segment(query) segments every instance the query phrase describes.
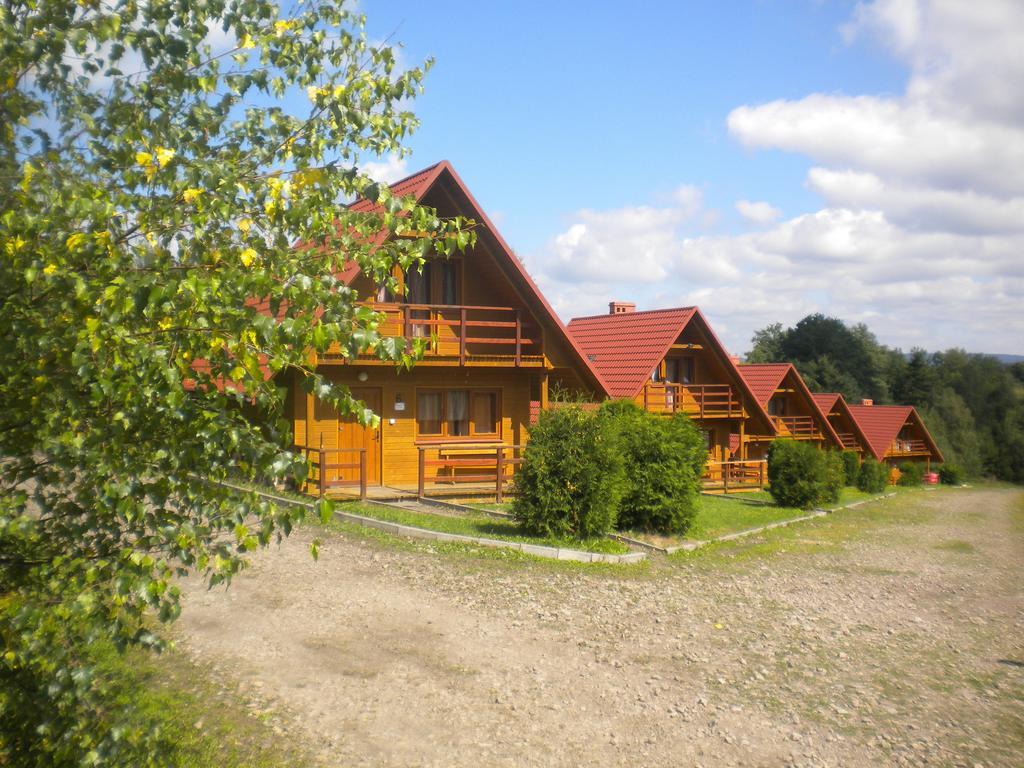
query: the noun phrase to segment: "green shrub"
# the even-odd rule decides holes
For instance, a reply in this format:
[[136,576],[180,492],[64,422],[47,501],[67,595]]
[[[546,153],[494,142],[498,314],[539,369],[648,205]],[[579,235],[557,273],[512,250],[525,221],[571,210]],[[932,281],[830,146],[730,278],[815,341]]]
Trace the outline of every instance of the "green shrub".
[[676,414],[668,418],[648,413],[630,401],[621,400],[604,403],[597,416],[614,435],[619,453],[624,463],[625,488],[618,514],[618,528],[681,534],[689,528],[697,511],[701,475],[707,459],[707,448],[701,433],[685,414]]
[[965,479],[965,474],[963,470],[959,465],[953,464],[943,464],[938,470],[939,478],[941,483],[947,485],[962,485]]
[[918,462],[905,462],[899,466],[900,476],[897,482],[899,486],[918,486],[922,484],[923,480],[924,468],[922,464]]
[[841,487],[842,467],[840,460],[834,453],[821,451],[810,443],[786,440],[772,442],[768,452],[768,468],[769,490],[776,503],[780,506],[806,508],[838,499],[838,492]]
[[614,438],[603,421],[577,406],[541,411],[538,421],[530,431],[530,438],[523,453],[523,461],[514,483],[515,498],[512,509],[513,516],[528,532],[546,536],[589,538],[603,535],[613,529],[624,489],[623,463],[617,452]]
[[871,458],[865,458],[861,465],[858,477],[857,488],[862,491],[870,493],[879,493],[885,490],[888,483],[888,477],[889,473],[887,465],[879,462]]
[[824,496],[819,502],[833,503],[838,502],[845,482],[846,474],[846,465],[842,452],[829,450],[821,452],[824,471]]
[[856,487],[860,469],[860,458],[856,451],[845,450],[840,453],[841,460],[843,464],[844,478],[844,485],[851,487]]

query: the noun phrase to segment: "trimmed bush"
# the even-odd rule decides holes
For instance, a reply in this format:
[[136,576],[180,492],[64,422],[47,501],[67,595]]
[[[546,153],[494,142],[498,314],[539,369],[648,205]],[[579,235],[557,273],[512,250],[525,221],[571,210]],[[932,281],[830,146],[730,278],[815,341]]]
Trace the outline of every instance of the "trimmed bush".
[[857,451],[844,450],[839,454],[843,463],[844,477],[844,485],[851,487],[856,487],[860,468],[860,459]]
[[943,464],[938,470],[939,479],[942,484],[949,485],[962,485],[965,480],[965,473],[959,465],[953,464]]
[[923,480],[924,468],[922,464],[918,462],[905,462],[899,466],[900,474],[898,481],[898,485],[903,486],[917,486],[922,484]]
[[588,538],[604,535],[614,528],[620,501],[624,490],[623,463],[617,452],[614,436],[603,422],[575,405],[541,412],[538,421],[530,431],[530,438],[523,453],[523,461],[514,483],[515,497],[512,508],[513,517],[529,532],[546,536]]
[[846,471],[845,461],[841,452],[832,450],[822,451],[822,456],[824,472],[824,497],[818,502],[833,503],[838,502],[845,483]]
[[842,462],[834,453],[821,451],[810,443],[779,439],[770,445],[768,453],[768,468],[769,490],[777,505],[805,509],[825,502],[837,500],[842,481]]
[[870,493],[879,493],[884,491],[888,483],[888,467],[884,464],[877,461],[869,457],[864,459],[861,465],[858,477],[857,488],[862,491]]
[[701,433],[685,414],[677,414],[667,417],[650,414],[630,401],[621,400],[604,403],[598,413],[598,418],[614,436],[619,453],[624,463],[625,490],[619,507],[618,528],[682,534],[689,528],[697,511],[701,476],[707,457],[707,448]]

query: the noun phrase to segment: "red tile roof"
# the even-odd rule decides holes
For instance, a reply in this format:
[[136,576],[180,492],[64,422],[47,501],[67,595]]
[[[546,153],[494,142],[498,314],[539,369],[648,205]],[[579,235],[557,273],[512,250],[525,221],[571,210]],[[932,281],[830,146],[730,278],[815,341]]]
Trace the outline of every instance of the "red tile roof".
[[926,443],[937,461],[943,461],[941,453],[913,406],[848,405],[851,415],[865,436],[866,446],[877,460],[881,460],[903,427],[910,422],[919,428]]
[[837,393],[811,393],[816,404],[823,414],[827,417],[832,410],[841,395]]
[[[414,195],[418,203],[441,178],[448,178],[465,198],[471,210],[463,213],[483,226],[479,228],[481,235],[488,235],[494,240],[496,257],[510,267],[511,276],[519,282],[518,288],[525,294],[528,301],[532,299],[540,310],[540,319],[545,320],[554,328],[556,337],[564,342],[570,354],[576,357],[579,370],[600,395],[608,395],[608,388],[600,373],[589,364],[584,354],[524,267],[447,160],[443,160],[393,184],[390,189],[394,195]],[[349,285],[358,275],[361,268],[350,262],[337,277]],[[360,212],[379,210],[379,206],[366,200],[359,200],[349,206],[349,210]]]
[[740,373],[748,384],[756,399],[762,406],[766,406],[784,379],[791,369],[795,370],[790,363],[752,364],[745,363],[738,366]]
[[653,371],[691,321],[698,322],[709,341],[711,348],[732,378],[734,384],[748,399],[754,417],[760,420],[767,433],[775,433],[775,427],[764,408],[757,400],[726,350],[699,309],[695,307],[677,308],[597,315],[571,319],[568,328],[569,332],[586,354],[589,364],[600,373],[607,385],[610,397],[634,398],[650,378]]
[[636,395],[697,311],[694,307],[599,315],[570,319],[568,331],[584,351],[591,366],[599,371],[608,386],[609,395],[616,398],[630,398]]
[[791,363],[780,363],[752,364],[745,363],[738,366],[740,373],[747,382],[762,406],[766,407],[772,396],[788,375],[792,372],[793,380],[810,408],[812,416],[817,416],[819,424],[825,436],[830,439],[835,446],[842,448],[842,442],[827,418],[827,411],[823,412],[816,400],[797,370]]

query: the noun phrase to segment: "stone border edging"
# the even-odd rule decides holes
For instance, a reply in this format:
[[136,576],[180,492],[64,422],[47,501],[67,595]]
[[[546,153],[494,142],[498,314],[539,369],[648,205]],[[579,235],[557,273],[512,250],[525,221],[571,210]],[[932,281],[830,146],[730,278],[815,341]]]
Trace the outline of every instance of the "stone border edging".
[[[547,559],[593,563],[632,564],[644,560],[648,556],[643,551],[624,554],[600,553],[479,537],[435,531],[372,518],[336,510],[333,516],[351,523],[406,537],[455,543],[472,544],[489,548],[504,548]],[[304,502],[275,495],[268,492],[246,488],[228,483],[220,484],[246,492],[252,492],[276,502],[312,509],[315,502]],[[393,508],[389,504],[368,500],[364,503]]]

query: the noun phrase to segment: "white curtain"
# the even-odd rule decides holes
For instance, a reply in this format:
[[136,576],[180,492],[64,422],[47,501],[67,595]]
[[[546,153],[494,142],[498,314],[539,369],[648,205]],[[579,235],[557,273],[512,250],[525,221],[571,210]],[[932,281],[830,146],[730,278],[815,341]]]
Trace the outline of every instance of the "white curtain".
[[469,402],[468,391],[452,391],[447,393],[447,410],[448,436],[465,436],[469,434]]

